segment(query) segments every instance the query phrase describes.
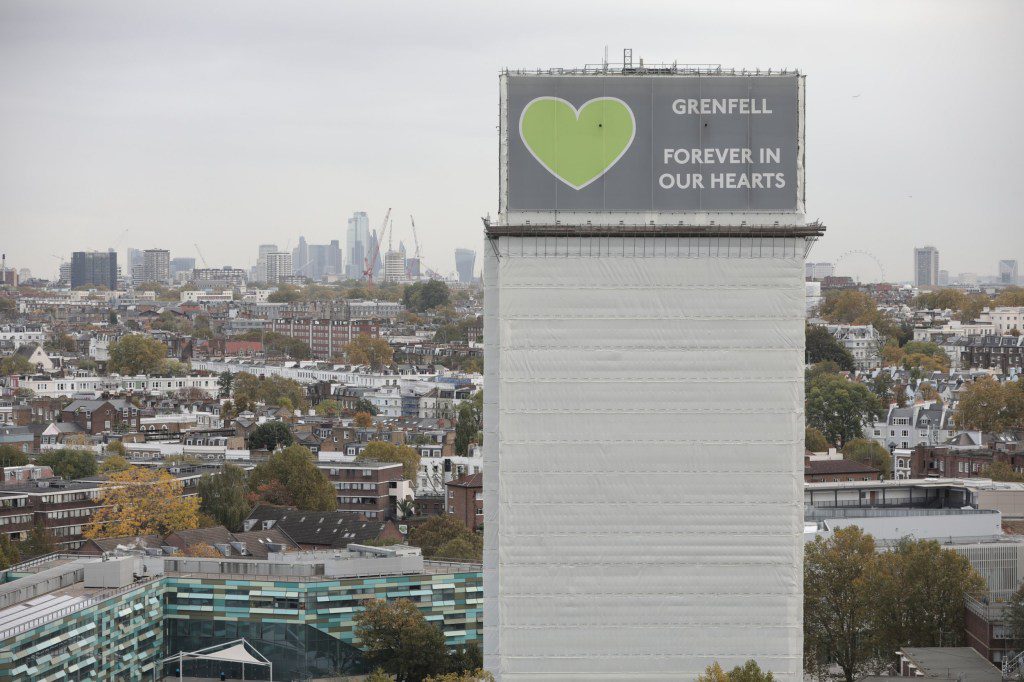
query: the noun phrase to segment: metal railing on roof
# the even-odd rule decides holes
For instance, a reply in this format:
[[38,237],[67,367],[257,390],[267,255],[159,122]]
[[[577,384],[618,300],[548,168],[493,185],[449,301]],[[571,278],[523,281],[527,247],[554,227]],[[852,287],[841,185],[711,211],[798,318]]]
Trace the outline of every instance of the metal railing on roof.
[[122,587],[109,590],[95,594],[71,605],[25,622],[6,630],[0,631],[0,642],[15,635],[35,628],[102,602],[153,583],[159,580],[159,576],[153,576]]

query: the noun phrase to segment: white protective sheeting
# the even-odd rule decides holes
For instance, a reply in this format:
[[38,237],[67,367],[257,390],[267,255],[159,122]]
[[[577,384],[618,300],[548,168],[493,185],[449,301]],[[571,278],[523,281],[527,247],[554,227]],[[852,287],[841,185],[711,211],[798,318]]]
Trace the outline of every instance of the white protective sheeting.
[[484,634],[485,666],[503,680],[689,680],[717,659],[726,669],[752,658],[785,681],[801,678],[803,483],[804,239],[568,238],[500,237],[485,248],[485,587]]

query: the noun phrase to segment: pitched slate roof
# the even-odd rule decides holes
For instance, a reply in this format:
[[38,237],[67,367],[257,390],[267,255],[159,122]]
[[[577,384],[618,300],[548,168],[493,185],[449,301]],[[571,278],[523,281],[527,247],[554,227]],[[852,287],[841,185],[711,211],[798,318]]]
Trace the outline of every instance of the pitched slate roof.
[[351,543],[361,543],[374,540],[382,533],[386,525],[384,521],[368,520],[352,512],[338,512],[307,511],[262,505],[258,505],[242,525],[251,532],[260,532],[264,521],[273,522],[271,529],[279,529],[296,542],[303,545],[316,545],[334,548],[342,548]]
[[876,475],[880,473],[879,468],[848,460],[810,460],[805,465],[805,475],[844,475],[855,474]]

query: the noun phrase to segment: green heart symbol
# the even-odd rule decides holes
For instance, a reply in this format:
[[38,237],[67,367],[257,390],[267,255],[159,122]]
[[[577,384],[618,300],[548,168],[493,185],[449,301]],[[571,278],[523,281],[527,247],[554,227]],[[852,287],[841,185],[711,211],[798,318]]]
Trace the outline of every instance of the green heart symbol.
[[539,97],[527,104],[522,113],[519,124],[521,138],[532,155],[553,175],[575,189],[582,189],[607,172],[622,156],[630,146],[635,136],[635,119],[632,111],[621,99],[610,97],[600,97],[588,101],[578,110],[564,99],[553,97]]

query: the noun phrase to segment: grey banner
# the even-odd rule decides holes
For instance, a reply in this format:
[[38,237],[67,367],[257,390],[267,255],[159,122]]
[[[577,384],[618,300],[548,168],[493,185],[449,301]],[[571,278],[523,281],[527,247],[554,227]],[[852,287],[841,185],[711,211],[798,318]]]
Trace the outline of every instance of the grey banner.
[[[505,209],[515,211],[761,211],[792,212],[800,209],[800,83],[797,75],[747,76],[714,75],[560,76],[510,75],[507,81],[506,124],[507,159]],[[622,105],[628,108],[633,120],[632,137],[628,136],[628,117]],[[585,157],[585,162],[569,156],[574,154]]]

